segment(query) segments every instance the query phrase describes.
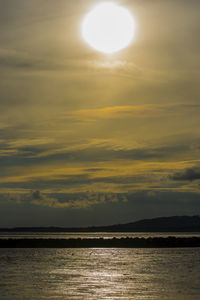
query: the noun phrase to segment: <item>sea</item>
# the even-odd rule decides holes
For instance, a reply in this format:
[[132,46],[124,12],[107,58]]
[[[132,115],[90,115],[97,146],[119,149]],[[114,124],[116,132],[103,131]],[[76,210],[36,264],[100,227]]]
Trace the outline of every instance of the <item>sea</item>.
[[[64,299],[107,300],[124,299],[143,300],[200,300],[200,248],[141,248],[134,249],[126,248],[109,248],[49,249],[41,249],[37,248],[31,249],[2,249],[0,251],[0,299],[3,300]],[[42,238],[68,238],[76,237],[87,238],[102,237],[107,238],[120,237],[179,236],[200,236],[196,233],[127,233],[69,233],[65,234],[39,233],[1,233],[0,238]]]

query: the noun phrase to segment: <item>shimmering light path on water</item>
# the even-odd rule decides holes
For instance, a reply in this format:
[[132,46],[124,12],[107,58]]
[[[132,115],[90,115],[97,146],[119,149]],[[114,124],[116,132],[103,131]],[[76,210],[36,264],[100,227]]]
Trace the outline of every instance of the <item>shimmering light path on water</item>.
[[0,249],[0,300],[51,299],[99,299],[104,300],[127,299],[142,300],[147,299],[156,300],[160,299],[181,300],[199,300],[200,294],[200,288],[199,284],[200,280],[200,248],[195,248],[183,249],[179,248],[171,249],[109,249]]

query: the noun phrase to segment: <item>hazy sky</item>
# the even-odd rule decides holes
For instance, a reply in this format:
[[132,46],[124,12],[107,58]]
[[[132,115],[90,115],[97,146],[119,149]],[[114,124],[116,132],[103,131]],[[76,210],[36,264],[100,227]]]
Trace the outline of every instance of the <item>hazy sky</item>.
[[125,6],[133,13],[137,26],[136,35],[133,43],[127,48],[113,55],[102,54],[89,47],[81,37],[81,23],[85,14],[100,0],[0,0],[0,171],[0,226],[44,226],[48,225],[69,226],[81,226],[127,222],[147,217],[200,214],[200,62],[199,58],[200,48],[200,22],[199,18],[200,0],[118,0],[112,1]]

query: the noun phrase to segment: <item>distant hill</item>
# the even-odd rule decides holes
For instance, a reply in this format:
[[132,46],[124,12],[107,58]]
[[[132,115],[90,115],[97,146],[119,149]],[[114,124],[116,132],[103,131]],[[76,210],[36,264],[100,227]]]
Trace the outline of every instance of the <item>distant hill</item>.
[[146,219],[135,222],[124,224],[115,225],[106,227],[105,228],[109,229],[112,231],[135,232],[200,232],[200,216],[175,216],[171,217],[163,217],[151,219]]
[[151,219],[146,219],[130,223],[124,224],[120,224],[109,226],[104,226],[81,228],[72,228],[50,227],[42,227],[16,228],[8,229],[2,228],[0,231],[19,232],[200,232],[200,216],[175,216],[171,217],[163,217]]

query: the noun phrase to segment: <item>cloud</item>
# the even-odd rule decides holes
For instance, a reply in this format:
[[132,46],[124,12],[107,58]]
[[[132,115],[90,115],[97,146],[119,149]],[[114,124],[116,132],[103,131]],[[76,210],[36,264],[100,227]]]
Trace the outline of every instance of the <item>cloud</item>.
[[105,119],[111,119],[133,117],[143,117],[147,115],[155,114],[155,113],[160,111],[164,109],[163,108],[162,105],[140,105],[136,106],[119,106],[107,107],[95,109],[88,109],[78,110],[68,114],[68,118],[76,119],[81,120],[86,120]]
[[194,104],[189,105],[185,104],[146,104],[140,105],[135,106],[131,105],[127,106],[117,106],[107,107],[92,109],[84,109],[70,112],[66,116],[66,118],[80,120],[89,121],[93,121],[99,119],[106,119],[131,118],[136,117],[134,118],[153,117],[159,117],[162,115],[167,113],[171,115],[173,113],[185,113],[189,110],[195,110],[200,108],[200,105]]
[[0,48],[0,68],[7,70],[25,71],[29,72],[36,71],[65,71],[70,70],[77,71],[94,68],[96,66],[90,61],[85,61],[80,59],[76,60],[63,58],[62,60],[54,57],[44,57],[41,55],[36,56],[27,52],[23,51],[19,51],[8,49],[4,49]]
[[39,206],[54,208],[63,208],[78,209],[87,208],[91,206],[108,203],[115,203],[119,201],[126,202],[127,200],[125,196],[120,194],[114,193],[101,193],[87,192],[83,193],[65,194],[51,194],[43,193],[38,190],[28,193],[20,194],[21,193],[15,194],[1,194],[1,203],[29,204]]
[[[29,201],[21,203],[10,202],[0,206],[1,215],[0,222],[0,227],[4,228],[9,227],[21,227],[30,226],[34,227],[45,226],[76,227],[84,227],[88,226],[126,223],[135,221],[140,219],[174,215],[195,215],[200,213],[199,194],[188,192],[183,193],[178,191],[168,190],[170,191],[157,191],[156,194],[147,190],[145,191],[137,191],[133,193],[115,193],[119,200],[115,203],[111,202],[99,202],[99,206],[94,204],[80,209],[72,207],[57,208],[27,203]],[[87,204],[88,198],[87,194],[45,194],[41,193],[43,197],[45,195],[49,198],[54,198],[61,202],[72,200],[76,201],[85,198]],[[91,193],[90,199],[94,199],[95,195]],[[1,200],[4,195],[0,195]],[[42,198],[40,194],[38,198]]]
[[170,176],[170,179],[179,181],[190,181],[199,180],[200,178],[200,169],[199,167],[196,167],[192,168],[188,168],[182,171],[177,172]]
[[3,157],[0,161],[0,166],[8,167],[21,166],[30,166],[42,164],[46,163],[60,162],[64,165],[67,163],[89,163],[110,162],[122,160],[125,161],[159,161],[168,160],[179,155],[179,157],[185,153],[190,150],[190,145],[178,144],[176,145],[156,146],[152,147],[148,146],[144,147],[140,147],[129,149],[110,149],[106,147],[91,147],[84,149],[70,151],[64,148],[57,153],[56,149],[51,151],[50,153],[46,152],[46,148],[40,148],[34,147],[19,149],[24,152],[17,152],[9,153],[10,156],[5,156],[6,153],[3,153]]
[[23,69],[21,70],[27,69],[36,70],[46,69],[48,68],[48,64],[44,62],[46,62],[46,60],[35,58],[29,55],[25,52],[23,52],[7,49],[0,49],[0,67],[2,68],[6,68]]
[[9,70],[24,71],[62,71],[67,72],[69,71],[74,73],[79,72],[91,72],[97,74],[100,72],[109,72],[114,74],[117,72],[118,75],[127,76],[131,74],[131,76],[139,76],[143,71],[139,70],[135,64],[131,62],[118,60],[97,60],[77,58],[76,59],[63,57],[58,58],[49,56],[45,57],[41,55],[36,56],[25,51],[16,50],[4,48],[0,48],[0,68]]

